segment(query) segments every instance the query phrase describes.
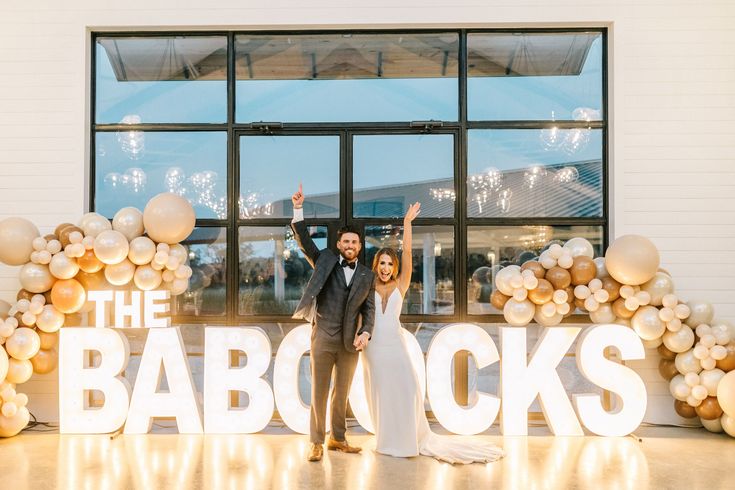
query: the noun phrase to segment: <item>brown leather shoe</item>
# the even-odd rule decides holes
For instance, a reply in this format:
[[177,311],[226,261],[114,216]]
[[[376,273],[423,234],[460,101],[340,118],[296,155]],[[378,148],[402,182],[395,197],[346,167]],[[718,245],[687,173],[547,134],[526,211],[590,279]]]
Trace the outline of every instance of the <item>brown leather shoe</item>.
[[330,438],[327,444],[327,450],[333,450],[338,451],[346,453],[358,453],[361,451],[361,447],[351,446],[346,441],[337,441],[331,438]]
[[321,460],[323,455],[323,445],[319,444],[312,443],[310,449],[308,456],[308,461],[312,462],[316,462]]

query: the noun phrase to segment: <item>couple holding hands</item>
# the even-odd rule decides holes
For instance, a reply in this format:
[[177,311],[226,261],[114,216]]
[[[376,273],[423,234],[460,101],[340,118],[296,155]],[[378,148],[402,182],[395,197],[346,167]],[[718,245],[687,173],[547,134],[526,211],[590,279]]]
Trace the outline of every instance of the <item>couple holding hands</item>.
[[405,294],[410,284],[412,265],[411,245],[412,237],[412,222],[420,212],[419,202],[410,206],[404,218],[403,248],[400,260],[396,251],[390,248],[382,248],[376,253],[371,269],[357,261],[362,245],[359,231],[347,226],[338,230],[337,253],[328,248],[320,250],[310,237],[303,216],[304,195],[301,184],[292,197],[294,216],[291,225],[299,246],[314,270],[293,317],[312,323],[311,348],[311,397],[309,462],[322,460],[330,382],[334,381],[331,396],[331,432],[326,449],[358,454],[362,449],[348,444],[345,437],[346,428],[345,417],[348,396],[359,354],[363,356],[365,387],[370,414],[375,428],[377,453],[398,457],[409,457],[421,454],[451,463],[491,462],[503,457],[503,450],[491,444],[460,442],[433,433],[429,427],[417,375],[412,366],[407,348],[401,336],[400,315]]

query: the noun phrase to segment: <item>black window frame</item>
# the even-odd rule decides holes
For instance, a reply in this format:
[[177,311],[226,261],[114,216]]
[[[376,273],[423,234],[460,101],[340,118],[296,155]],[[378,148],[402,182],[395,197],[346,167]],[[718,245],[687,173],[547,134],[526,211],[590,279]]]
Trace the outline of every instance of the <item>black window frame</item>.
[[[609,243],[609,182],[608,31],[606,27],[534,28],[517,27],[498,29],[459,29],[455,28],[405,29],[272,30],[252,31],[211,30],[207,31],[91,31],[91,74],[89,140],[89,211],[94,211],[96,176],[96,133],[126,130],[155,131],[225,131],[227,135],[227,175],[228,211],[226,219],[197,219],[196,227],[224,227],[227,231],[226,282],[226,313],[221,316],[174,316],[174,324],[241,325],[245,324],[302,323],[285,315],[239,315],[239,275],[238,238],[240,226],[288,226],[291,218],[273,218],[241,219],[237,207],[240,186],[239,151],[240,138],[252,135],[340,135],[340,217],[309,220],[315,225],[327,225],[329,243],[335,243],[337,229],[344,224],[350,224],[363,230],[366,225],[402,225],[402,218],[353,218],[352,161],[352,138],[356,135],[415,134],[428,132],[435,134],[453,134],[455,138],[454,157],[455,215],[448,218],[417,218],[415,225],[452,225],[455,233],[454,310],[453,315],[403,315],[402,320],[409,323],[447,323],[462,322],[485,323],[505,323],[502,314],[468,314],[467,281],[467,231],[470,226],[517,225],[586,225],[601,226],[603,230],[603,251]],[[441,127],[420,127],[410,121],[393,122],[283,123],[278,126],[265,128],[256,123],[236,123],[236,104],[235,35],[397,34],[398,33],[456,33],[459,39],[458,90],[458,120],[442,122]],[[598,217],[493,217],[467,217],[467,134],[470,129],[545,129],[553,126],[561,129],[588,128],[602,130],[602,215]],[[542,120],[469,121],[467,87],[467,42],[469,34],[496,33],[571,33],[576,32],[600,33],[602,41],[602,121]],[[173,36],[200,37],[227,36],[227,121],[223,123],[145,123],[136,125],[96,123],[96,57],[97,37],[168,37]],[[570,323],[585,321],[583,315],[574,315],[564,320]]]

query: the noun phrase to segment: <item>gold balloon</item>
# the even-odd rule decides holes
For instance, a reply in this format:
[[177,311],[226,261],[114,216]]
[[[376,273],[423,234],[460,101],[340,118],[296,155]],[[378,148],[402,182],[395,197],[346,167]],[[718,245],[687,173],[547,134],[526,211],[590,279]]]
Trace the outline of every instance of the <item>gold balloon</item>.
[[554,293],[554,288],[548,280],[544,279],[538,279],[538,283],[537,287],[533,289],[528,291],[528,299],[532,302],[537,305],[542,305],[551,301]]
[[36,294],[28,291],[24,289],[20,289],[17,294],[16,296],[16,300],[27,299],[25,300],[31,301],[33,296]]
[[70,244],[69,236],[72,232],[76,231],[80,233],[84,236],[84,231],[80,228],[74,225],[70,225],[65,227],[58,232],[59,240],[62,244],[62,248]]
[[697,413],[694,407],[691,407],[687,402],[679,400],[674,400],[674,407],[677,414],[684,418],[693,418],[697,416]]
[[554,289],[564,289],[570,286],[571,282],[571,278],[570,274],[567,270],[557,266],[556,266],[546,271],[545,279],[547,280],[553,285]]
[[94,253],[94,250],[86,250],[84,256],[77,258],[77,262],[81,270],[87,273],[94,273],[100,271],[105,265],[98,259]]
[[618,318],[628,319],[632,318],[635,313],[635,311],[628,310],[625,306],[625,299],[621,297],[612,303],[612,307],[613,311]]
[[620,297],[619,291],[621,286],[622,285],[610,276],[606,276],[601,278],[602,288],[608,292],[609,296],[608,302],[613,302]]
[[585,300],[580,299],[575,297],[574,300],[574,306],[579,309],[583,311],[586,311],[585,304]]
[[39,330],[37,332],[39,336],[40,340],[40,344],[41,350],[47,349],[51,349],[57,345],[59,337],[59,333],[58,331],[50,333]]
[[695,410],[698,416],[705,420],[711,420],[716,419],[722,416],[723,411],[718,402],[717,397],[709,396],[703,400],[701,404],[696,407]]
[[77,313],[73,313],[75,314],[70,314],[66,315],[64,325],[67,326],[81,326],[83,318],[81,314]]
[[58,354],[54,349],[46,350],[42,349],[30,360],[33,367],[33,371],[38,374],[47,374],[51,372],[56,368],[58,360]]
[[571,283],[574,285],[587,285],[590,281],[596,277],[597,269],[593,259],[584,255],[579,255],[581,256],[574,257],[572,266],[569,270],[571,277]]
[[111,285],[107,281],[103,271],[101,270],[94,273],[80,272],[74,278],[88,291],[111,289]]
[[499,290],[495,290],[491,295],[490,300],[492,306],[499,310],[503,310],[506,303],[510,298],[510,296],[505,295],[501,292]]
[[53,234],[55,238],[60,236],[60,232],[66,227],[75,226],[71,223],[63,223],[58,225],[55,229]]
[[658,346],[657,350],[659,354],[663,360],[671,360],[671,361],[675,360],[677,353],[674,352],[669,349],[663,344],[662,344]]
[[716,361],[716,367],[721,370],[727,372],[731,371],[735,369],[735,340],[726,345],[727,354],[725,358]]
[[679,374],[673,360],[661,359],[659,363],[658,369],[660,374],[665,380],[670,381],[675,375]]
[[48,242],[52,240],[58,240],[58,236],[55,234],[46,234],[48,235],[44,235],[44,239]]
[[537,279],[543,279],[546,272],[545,268],[537,261],[526,261],[521,267],[521,271],[527,270],[531,270],[534,274]]
[[55,308],[63,314],[74,313],[80,310],[84,304],[86,299],[86,294],[83,286],[76,279],[68,279],[66,280],[60,280],[55,283],[52,289],[51,294],[52,302]]

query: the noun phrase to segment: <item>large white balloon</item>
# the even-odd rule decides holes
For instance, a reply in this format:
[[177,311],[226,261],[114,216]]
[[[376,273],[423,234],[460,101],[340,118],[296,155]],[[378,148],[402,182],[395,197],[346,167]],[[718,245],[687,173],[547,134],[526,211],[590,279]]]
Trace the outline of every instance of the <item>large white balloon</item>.
[[732,417],[735,416],[735,371],[730,371],[721,378],[717,386],[717,396],[718,402],[723,411]]
[[129,250],[129,244],[127,238],[120,232],[112,230],[108,230],[100,232],[95,239],[94,248],[94,253],[100,261],[106,264],[117,264],[123,261],[128,256]]
[[649,293],[651,298],[649,303],[654,306],[661,306],[663,301],[663,297],[674,292],[674,284],[671,276],[662,272],[657,272],[653,278],[641,286],[641,290]]
[[129,283],[133,278],[136,269],[134,264],[129,259],[125,259],[119,263],[107,266],[104,270],[105,277],[110,284],[117,286],[121,286]]
[[521,274],[520,266],[515,265],[509,265],[499,270],[495,276],[495,284],[498,290],[507,296],[513,296],[514,288],[509,283],[510,278]]
[[699,360],[693,354],[693,350],[689,350],[682,353],[677,354],[675,361],[675,365],[678,372],[682,374],[695,373],[697,374],[702,371],[702,368]]
[[653,340],[662,336],[666,330],[666,326],[660,319],[658,313],[658,309],[652,306],[643,306],[637,310],[631,320],[631,324],[633,328],[640,337],[645,340]]
[[48,267],[52,275],[59,279],[72,279],[79,271],[79,266],[76,259],[68,257],[65,253],[58,253],[53,256]]
[[563,248],[569,250],[571,253],[572,257],[582,256],[586,256],[590,258],[594,258],[594,248],[591,243],[587,240],[578,236],[567,241],[563,246]]
[[19,281],[24,289],[32,293],[43,293],[51,289],[55,281],[55,279],[49,270],[49,267],[41,264],[27,263],[20,269],[19,276]]
[[595,311],[590,311],[589,316],[592,323],[599,324],[613,323],[615,321],[616,317],[615,313],[612,310],[612,306],[608,303],[601,303]]
[[162,283],[162,272],[155,270],[149,265],[141,265],[135,270],[134,279],[135,286],[144,291],[148,291],[156,289]]
[[713,305],[705,301],[691,300],[686,303],[690,310],[689,317],[684,321],[693,328],[695,328],[701,324],[711,324],[714,316],[714,309]]
[[145,229],[149,237],[157,242],[171,244],[180,242],[187,238],[194,229],[196,217],[192,205],[184,198],[172,193],[162,193],[152,198],[147,204],[144,210],[143,215]]
[[511,297],[506,303],[503,310],[506,321],[513,326],[526,326],[533,318],[536,310],[534,304],[528,300],[521,301],[517,301]]
[[676,332],[666,331],[663,336],[663,344],[671,351],[677,353],[682,353],[692,348],[694,344],[695,338],[693,330],[686,325],[682,325],[680,329]]
[[30,414],[27,408],[25,406],[18,408],[14,416],[10,417],[0,417],[0,437],[11,437],[19,433],[24,428],[27,426],[30,419]]
[[156,253],[156,245],[149,237],[139,237],[131,240],[128,257],[133,264],[142,265],[150,263]]
[[79,226],[84,232],[85,236],[97,237],[101,232],[112,229],[112,225],[107,218],[97,213],[92,212],[84,215],[80,221]]
[[34,356],[40,348],[40,337],[32,328],[21,327],[16,329],[14,333],[6,340],[5,345],[8,354],[12,357],[19,360],[27,360]]
[[129,241],[141,236],[144,232],[143,217],[143,213],[135,207],[126,207],[119,210],[115,215],[112,222],[112,229],[121,232]]
[[26,219],[15,217],[11,217],[0,221],[0,262],[13,266],[22,265],[30,260],[30,256],[33,251],[33,240],[40,235],[38,230],[35,225]]
[[637,235],[625,235],[616,239],[608,248],[605,255],[605,265],[608,272],[614,279],[622,284],[641,285],[653,278],[659,268],[660,257],[655,245],[647,238]]
[[37,316],[36,323],[37,327],[43,332],[52,333],[58,331],[63,326],[65,319],[65,315],[57,310],[52,304],[48,304],[43,307],[42,312]]

